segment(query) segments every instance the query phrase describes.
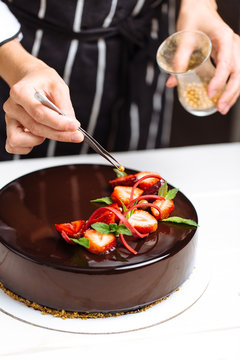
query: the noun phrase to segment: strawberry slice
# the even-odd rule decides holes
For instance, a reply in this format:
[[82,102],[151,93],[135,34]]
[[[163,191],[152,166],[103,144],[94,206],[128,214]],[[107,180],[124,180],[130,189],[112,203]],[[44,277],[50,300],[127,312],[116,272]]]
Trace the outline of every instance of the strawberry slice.
[[55,227],[56,229],[66,241],[72,244],[74,244],[74,242],[69,238],[79,238],[83,236],[83,234],[86,229],[86,222],[83,220],[78,220],[68,223],[55,224]]
[[160,200],[156,200],[152,203],[155,205],[159,207],[160,209],[160,214],[159,211],[155,208],[151,208],[152,213],[156,219],[160,219],[161,220],[166,218],[170,216],[170,215],[174,209],[174,204],[172,200],[162,199]]
[[158,193],[159,188],[163,185],[165,181],[163,180],[165,179],[162,179],[160,180],[145,190],[144,189],[143,195],[157,195]]
[[149,213],[147,211],[141,210],[135,210],[134,212],[128,220],[131,225],[138,231],[141,233],[145,234],[146,233],[150,233],[156,231],[158,226],[158,223],[154,216],[153,216]]
[[[141,182],[140,182],[138,186],[142,189],[145,190],[149,188],[158,182],[159,182],[159,174],[146,171],[148,172],[140,172],[136,174],[135,175],[137,179],[138,180],[145,176],[149,175],[153,175],[153,177],[148,177],[150,178],[145,179]],[[158,178],[154,177],[155,174],[156,176],[157,174]]]
[[86,224],[84,220],[78,220],[68,223],[55,224],[55,227],[58,232],[64,231],[69,236],[78,238],[81,237],[85,229]]
[[[128,205],[129,204],[131,195],[132,187],[128,186],[116,186],[115,185],[114,190],[111,195],[112,200],[118,203],[119,206],[123,205],[120,203],[122,202],[126,205]],[[136,188],[135,190],[134,188],[133,199],[134,199],[140,196],[143,192],[143,190],[138,188]]]
[[137,180],[137,179],[136,175],[131,174],[129,175],[123,176],[109,181],[109,184],[114,187],[117,186],[130,186],[134,185],[134,184]]
[[[73,244],[74,246],[75,242],[71,240],[71,239],[66,233],[63,229],[60,233],[63,239],[70,244]],[[72,238],[74,237],[72,236],[71,236]]]
[[91,224],[93,224],[97,222],[102,222],[108,224],[115,223],[117,218],[116,214],[111,211],[110,211],[105,208],[114,208],[118,210],[119,210],[119,207],[117,203],[114,203],[105,207],[104,208],[101,214],[97,215],[96,218],[91,219]]
[[96,254],[106,253],[108,251],[112,250],[116,245],[116,238],[114,234],[103,234],[93,229],[87,229],[84,233],[84,237],[88,239],[89,239],[89,246],[88,250],[93,253]]

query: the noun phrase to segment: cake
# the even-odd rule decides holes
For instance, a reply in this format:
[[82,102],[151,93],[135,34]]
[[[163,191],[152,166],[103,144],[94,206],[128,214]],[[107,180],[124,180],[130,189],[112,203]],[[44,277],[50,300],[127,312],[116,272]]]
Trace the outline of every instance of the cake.
[[[193,270],[197,243],[197,227],[188,225],[160,221],[156,231],[141,239],[128,237],[128,244],[136,253],[132,253],[119,242],[112,250],[102,254],[94,254],[84,247],[67,243],[56,230],[54,224],[63,223],[67,220],[88,219],[97,208],[97,204],[89,200],[109,196],[112,190],[108,181],[114,178],[113,167],[103,165],[81,164],[71,164],[39,170],[23,176],[11,182],[0,191],[0,281],[4,288],[32,303],[38,304],[47,308],[81,313],[112,314],[138,310],[159,300],[176,290],[189,276]],[[197,221],[197,213],[192,204],[184,194],[179,191],[174,201],[175,206],[172,215]],[[127,168],[128,175],[137,172]]]

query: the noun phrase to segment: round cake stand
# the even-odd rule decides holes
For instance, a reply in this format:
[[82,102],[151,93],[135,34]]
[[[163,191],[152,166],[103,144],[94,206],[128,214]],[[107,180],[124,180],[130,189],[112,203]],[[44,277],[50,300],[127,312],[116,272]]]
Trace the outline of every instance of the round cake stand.
[[56,318],[51,315],[43,315],[40,311],[32,309],[10,297],[2,291],[0,291],[0,310],[4,313],[16,319],[32,325],[52,330],[71,333],[88,334],[114,334],[134,331],[154,326],[167,321],[179,315],[195,304],[205,291],[209,283],[209,269],[204,262],[197,262],[191,275],[182,285],[178,290],[174,292],[165,299],[149,308],[144,311],[113,317],[82,320],[83,319],[68,319],[64,320],[60,318]]

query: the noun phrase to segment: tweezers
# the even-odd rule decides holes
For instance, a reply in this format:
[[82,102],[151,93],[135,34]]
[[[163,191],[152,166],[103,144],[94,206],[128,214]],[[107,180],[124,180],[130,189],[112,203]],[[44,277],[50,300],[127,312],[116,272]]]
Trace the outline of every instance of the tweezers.
[[[104,158],[120,171],[124,171],[124,167],[106,150],[85,130],[80,126],[78,129],[80,131],[84,134],[85,140],[91,148]],[[40,92],[36,92],[34,96],[39,102],[57,112],[61,115],[65,116],[65,114],[53,103],[43,94]]]

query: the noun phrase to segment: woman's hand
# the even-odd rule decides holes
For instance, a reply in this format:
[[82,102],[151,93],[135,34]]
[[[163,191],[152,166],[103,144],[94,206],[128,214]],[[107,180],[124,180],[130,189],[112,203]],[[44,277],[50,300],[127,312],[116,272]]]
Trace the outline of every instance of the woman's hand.
[[[221,90],[226,86],[217,104],[217,108],[220,113],[226,114],[229,110],[236,102],[240,94],[240,38],[221,18],[217,12],[216,4],[214,0],[199,0],[193,4],[192,0],[182,0],[177,23],[177,31],[184,30],[198,30],[207,34],[211,40],[213,46],[212,57],[216,65],[216,70],[215,75],[209,84],[208,89],[208,93],[209,97],[213,97],[217,92]],[[172,76],[170,76],[166,85],[169,87],[173,87],[177,84],[176,79]]]
[[[47,138],[54,140],[66,142],[80,142],[84,139],[82,133],[77,130],[80,124],[75,117],[69,94],[69,89],[57,72],[41,61],[35,58],[26,52],[18,42],[14,40],[2,46],[0,50],[0,74],[10,86],[10,95],[4,106],[7,134],[6,149],[9,153],[20,154],[27,154],[36,146],[40,144]],[[34,95],[36,91],[42,92],[67,115],[65,116],[61,115],[41,104],[35,99]]]

